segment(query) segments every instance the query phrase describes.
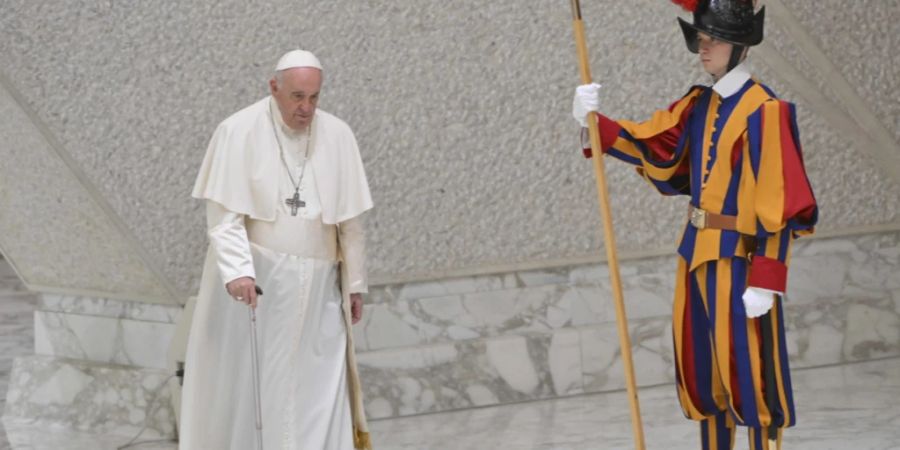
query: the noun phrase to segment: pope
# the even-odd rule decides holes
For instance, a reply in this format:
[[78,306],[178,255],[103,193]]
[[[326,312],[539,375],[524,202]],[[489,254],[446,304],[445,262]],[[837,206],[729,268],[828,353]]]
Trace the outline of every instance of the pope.
[[[193,197],[206,201],[209,246],[188,340],[180,428],[180,447],[186,450],[244,450],[257,448],[259,439],[273,449],[335,449],[370,448],[355,358],[351,328],[362,316],[362,294],[367,292],[364,234],[360,216],[373,206],[357,143],[348,124],[317,107],[323,79],[322,63],[309,51],[297,50],[286,53],[278,62],[269,83],[270,95],[224,119],[213,134],[194,187]],[[251,334],[246,308],[255,308],[257,333]],[[262,436],[257,436],[256,410],[262,410]],[[251,346],[251,335],[258,344],[258,352]]]

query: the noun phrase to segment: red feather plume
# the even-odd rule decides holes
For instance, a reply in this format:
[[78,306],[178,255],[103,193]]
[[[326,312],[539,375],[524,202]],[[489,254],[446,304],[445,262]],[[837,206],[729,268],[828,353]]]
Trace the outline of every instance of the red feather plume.
[[684,9],[689,12],[694,12],[698,6],[699,0],[672,0],[673,3],[680,6]]

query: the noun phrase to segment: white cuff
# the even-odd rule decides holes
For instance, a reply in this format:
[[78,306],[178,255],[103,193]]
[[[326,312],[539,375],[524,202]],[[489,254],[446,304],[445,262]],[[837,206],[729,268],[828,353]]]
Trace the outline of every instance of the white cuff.
[[211,202],[207,209],[208,223],[210,227],[208,234],[211,246],[216,256],[217,265],[224,284],[242,277],[256,278],[248,236],[242,215],[226,210],[220,206]]
[[581,128],[580,138],[581,140],[581,149],[586,149],[591,148],[591,144],[590,139],[589,132],[588,128]]
[[343,262],[346,266],[347,270],[348,281],[347,285],[350,293],[368,293],[368,288],[366,264],[365,235],[363,225],[360,218],[355,218],[340,223],[339,230],[339,240]]

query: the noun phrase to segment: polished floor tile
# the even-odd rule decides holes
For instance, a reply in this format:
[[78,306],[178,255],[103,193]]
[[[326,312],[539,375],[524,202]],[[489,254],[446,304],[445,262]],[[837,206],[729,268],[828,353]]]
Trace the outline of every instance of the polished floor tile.
[[[626,394],[617,392],[385,420],[374,421],[371,425],[375,448],[381,450],[401,450],[578,449],[633,449],[630,416]],[[799,423],[785,434],[784,449],[884,450],[900,448],[900,358],[796,371],[794,377]],[[647,449],[690,450],[699,449],[697,425],[682,418],[671,385],[642,389],[639,393]],[[8,427],[9,441],[15,450],[71,449],[76,450],[114,449],[128,441],[128,437],[105,436],[13,425]],[[134,448],[159,450],[176,448],[174,444],[152,444]],[[739,433],[736,449],[746,448],[746,434]]]
[[[475,450],[516,449],[543,450],[624,449],[633,448],[630,414],[625,392],[614,392],[385,420],[370,423],[376,450]],[[828,449],[877,450],[900,449],[900,358],[794,371],[794,384],[799,424],[785,433],[784,449]],[[34,296],[25,291],[5,264],[0,260],[0,393],[0,408],[4,403],[11,361],[15,356],[32,353]],[[698,425],[682,418],[672,387],[668,385],[641,389],[639,393],[647,449],[686,450],[699,448]],[[0,430],[0,449],[31,450],[112,450],[128,442],[131,436],[99,436],[83,432],[7,423]],[[177,448],[173,443],[154,443],[131,448],[146,450],[168,450]],[[739,433],[736,449],[746,449],[746,433]]]
[[[34,332],[33,321],[33,312],[36,301],[36,295],[27,291],[6,261],[0,258],[0,413],[5,409],[8,382],[13,360],[16,357],[33,353]],[[0,423],[0,449],[5,449],[10,447],[3,429],[2,423]]]
[[[374,437],[380,448],[393,450],[458,449],[622,449],[633,448],[629,409],[626,394],[619,392],[406,418],[379,421],[372,424]],[[786,431],[783,449],[790,449],[900,449],[900,359],[894,359],[796,371],[794,382],[799,421],[797,426]],[[639,390],[646,445],[648,449],[684,450],[700,448],[697,424],[682,418],[672,385]],[[739,432],[735,449],[747,448],[746,433]]]

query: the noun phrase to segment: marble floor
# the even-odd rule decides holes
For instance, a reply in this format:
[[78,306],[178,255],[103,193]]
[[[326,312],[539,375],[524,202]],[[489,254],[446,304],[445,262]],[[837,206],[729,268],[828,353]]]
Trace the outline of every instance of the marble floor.
[[[36,296],[25,289],[8,263],[0,257],[0,412],[5,409],[7,387],[13,359],[18,356],[34,353],[33,344],[34,340],[33,313]],[[0,423],[0,449],[6,449],[10,447],[3,429],[2,423]]]
[[[594,449],[633,449],[630,421],[626,394],[614,392],[377,421],[370,423],[377,450]],[[794,371],[794,383],[799,419],[798,425],[786,433],[784,449],[835,449],[872,450],[900,449],[900,358]],[[21,287],[6,264],[0,261],[0,394],[0,409],[3,405],[12,357],[32,353],[34,298]],[[699,448],[697,426],[681,417],[672,386],[642,388],[639,393],[647,449],[683,450]],[[129,441],[129,436],[100,436],[63,430],[7,423],[0,425],[0,449],[31,450],[83,449],[98,450],[115,449]],[[131,448],[147,450],[176,449],[173,443],[152,443]],[[746,435],[741,432],[735,448],[746,448]]]
[[[625,393],[617,392],[411,417],[376,421],[371,424],[374,441],[378,450],[595,449],[632,449],[630,420]],[[794,377],[796,396],[799,407],[799,424],[786,433],[784,449],[832,449],[875,450],[900,449],[900,358],[796,371]],[[696,425],[681,418],[671,386],[660,386],[639,390],[647,449],[687,450],[699,448]],[[127,437],[93,435],[12,425],[6,429],[12,449],[114,449],[128,441]],[[175,444],[156,444],[133,447],[141,449],[176,449]],[[746,435],[738,435],[736,449],[746,448]]]

